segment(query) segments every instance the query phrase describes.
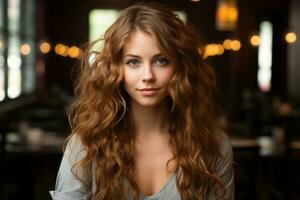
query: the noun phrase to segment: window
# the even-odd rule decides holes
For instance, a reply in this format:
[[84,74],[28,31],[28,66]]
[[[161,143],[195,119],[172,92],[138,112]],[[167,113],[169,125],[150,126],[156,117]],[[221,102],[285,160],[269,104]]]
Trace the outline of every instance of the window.
[[[103,36],[108,27],[117,19],[120,13],[120,11],[119,10],[107,9],[95,9],[91,11],[89,15],[89,40],[92,41],[93,41]],[[182,11],[175,11],[176,15],[177,14],[185,23],[187,19],[186,13]]]
[[5,97],[5,82],[4,59],[4,0],[0,0],[0,101],[3,101]]
[[35,25],[34,21],[35,17],[35,0],[28,0],[24,1],[20,0],[0,0],[1,17],[0,24],[1,31],[0,34],[0,101],[7,99],[13,99],[18,97],[21,95],[33,92],[35,88],[35,64],[36,57]]
[[258,82],[259,87],[261,91],[266,92],[270,91],[271,87],[272,65],[272,48],[273,28],[272,23],[268,21],[262,21],[260,25],[260,31],[259,36],[260,34],[261,42],[258,51],[258,63],[259,67],[257,76]]

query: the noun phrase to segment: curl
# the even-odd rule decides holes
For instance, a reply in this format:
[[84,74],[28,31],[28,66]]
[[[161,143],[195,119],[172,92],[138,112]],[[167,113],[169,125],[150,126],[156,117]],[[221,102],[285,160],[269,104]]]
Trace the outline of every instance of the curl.
[[[69,119],[72,129],[72,135],[78,135],[86,151],[86,155],[78,164],[84,166],[92,162],[96,166],[95,170],[96,190],[93,196],[96,200],[111,199],[125,199],[129,196],[138,200],[139,190],[135,180],[136,174],[134,155],[135,131],[130,117],[129,98],[124,89],[123,82],[122,53],[124,45],[132,33],[138,30],[151,34],[156,41],[162,52],[175,67],[175,74],[169,86],[169,107],[171,115],[170,140],[175,160],[181,172],[177,179],[177,183],[181,198],[186,200],[203,199],[211,185],[218,185],[219,189],[223,187],[219,177],[213,174],[214,164],[220,156],[217,139],[217,134],[221,129],[214,115],[214,106],[212,102],[212,96],[215,86],[215,76],[211,67],[204,64],[201,56],[198,52],[198,43],[197,35],[192,31],[171,11],[164,7],[151,4],[140,3],[124,10],[119,18],[107,31],[101,40],[97,41],[85,50],[79,79],[75,89],[76,99],[69,109]],[[104,42],[101,50],[94,51],[92,47],[100,41]],[[89,60],[91,55],[95,56],[93,61]],[[124,184],[124,178],[126,179],[128,184]]]

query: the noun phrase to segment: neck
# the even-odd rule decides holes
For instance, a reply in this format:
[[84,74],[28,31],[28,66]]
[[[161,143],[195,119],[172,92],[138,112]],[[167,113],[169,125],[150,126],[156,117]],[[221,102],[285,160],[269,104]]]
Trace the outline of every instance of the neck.
[[137,102],[131,102],[131,110],[133,118],[133,121],[137,135],[142,135],[144,136],[156,134],[168,133],[169,125],[169,112],[167,108],[167,104],[166,102],[162,102],[161,104],[154,106],[150,107],[140,106],[142,105],[135,103]]

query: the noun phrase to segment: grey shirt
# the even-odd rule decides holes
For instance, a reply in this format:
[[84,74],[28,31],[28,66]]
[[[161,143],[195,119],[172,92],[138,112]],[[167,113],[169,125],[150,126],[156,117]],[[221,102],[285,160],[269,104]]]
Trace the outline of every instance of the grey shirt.
[[[74,136],[69,142],[64,153],[59,170],[57,177],[56,182],[55,190],[50,191],[51,196],[53,200],[85,200],[90,199],[91,194],[95,189],[95,182],[93,174],[93,166],[88,166],[85,168],[79,168],[74,167],[73,169],[83,181],[79,181],[72,173],[72,168],[75,163],[84,157],[85,153],[84,149],[79,139]],[[226,137],[221,137],[220,142],[220,147],[223,158],[218,160],[216,167],[216,172],[223,182],[225,187],[225,200],[234,200],[234,180],[232,162],[232,151],[229,139]],[[179,192],[177,188],[176,181],[176,174],[172,174],[166,183],[160,191],[150,196],[140,195],[140,200],[181,200]],[[206,198],[206,200],[215,200],[214,192],[208,191]],[[84,183],[85,182],[92,182],[91,186]]]

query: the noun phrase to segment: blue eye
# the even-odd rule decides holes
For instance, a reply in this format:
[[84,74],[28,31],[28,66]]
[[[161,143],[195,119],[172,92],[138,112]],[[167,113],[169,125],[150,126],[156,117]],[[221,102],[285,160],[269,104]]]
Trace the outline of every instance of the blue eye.
[[127,65],[132,66],[136,66],[141,63],[136,59],[131,59],[127,61],[126,64]]
[[155,64],[162,65],[164,66],[165,65],[169,64],[169,61],[167,59],[163,58],[159,58],[155,60]]

